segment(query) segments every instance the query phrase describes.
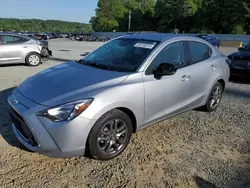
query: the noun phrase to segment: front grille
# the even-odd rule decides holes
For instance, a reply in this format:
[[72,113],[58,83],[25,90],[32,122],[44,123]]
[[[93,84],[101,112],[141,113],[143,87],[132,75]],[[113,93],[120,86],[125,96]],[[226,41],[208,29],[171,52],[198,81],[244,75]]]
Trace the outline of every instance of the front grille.
[[244,60],[236,60],[234,63],[234,67],[236,68],[240,68],[249,69],[250,67],[248,65],[249,62],[248,62]]
[[32,133],[27,125],[21,116],[10,106],[9,107],[9,112],[11,120],[12,121],[14,125],[17,129],[27,141],[27,142],[33,146],[38,146],[38,144]]

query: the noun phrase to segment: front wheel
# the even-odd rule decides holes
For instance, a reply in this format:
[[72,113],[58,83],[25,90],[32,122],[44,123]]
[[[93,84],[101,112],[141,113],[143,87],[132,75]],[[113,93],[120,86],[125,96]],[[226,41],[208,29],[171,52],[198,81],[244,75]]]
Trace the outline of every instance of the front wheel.
[[30,66],[38,66],[41,62],[41,57],[38,53],[34,52],[32,52],[28,54],[25,59],[26,63]]
[[223,87],[221,83],[217,82],[213,87],[208,98],[206,105],[204,106],[204,110],[208,112],[210,112],[215,111],[218,107],[222,99],[223,89]]
[[109,160],[116,157],[123,152],[129,143],[132,135],[132,123],[128,115],[121,111],[116,109],[115,109],[108,112],[101,117],[95,124],[90,132],[88,139],[88,146],[87,146],[89,154],[95,159],[102,160]]

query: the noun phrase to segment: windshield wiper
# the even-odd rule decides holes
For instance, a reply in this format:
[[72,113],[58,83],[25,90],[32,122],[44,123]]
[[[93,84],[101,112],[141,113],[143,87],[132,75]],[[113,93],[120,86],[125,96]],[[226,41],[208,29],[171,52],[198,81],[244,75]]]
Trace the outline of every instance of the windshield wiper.
[[124,68],[110,66],[96,63],[92,62],[86,61],[83,59],[79,59],[81,60],[77,60],[76,62],[81,64],[97,68],[107,70],[119,72],[132,72],[131,70]]
[[82,58],[81,60],[75,61],[78,63],[90,66],[97,68],[108,70],[116,70],[114,68],[109,66],[96,63],[84,61]]

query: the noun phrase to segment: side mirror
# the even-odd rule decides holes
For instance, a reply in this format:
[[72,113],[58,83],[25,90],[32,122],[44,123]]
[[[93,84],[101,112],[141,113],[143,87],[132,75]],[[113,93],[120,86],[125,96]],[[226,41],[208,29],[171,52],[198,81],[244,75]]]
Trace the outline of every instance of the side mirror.
[[245,50],[243,49],[245,48],[241,47],[237,49],[240,51]]
[[171,64],[167,63],[162,63],[155,69],[157,70],[153,70],[153,74],[157,77],[160,77],[168,75],[174,75],[176,72],[178,68],[178,66],[176,65]]

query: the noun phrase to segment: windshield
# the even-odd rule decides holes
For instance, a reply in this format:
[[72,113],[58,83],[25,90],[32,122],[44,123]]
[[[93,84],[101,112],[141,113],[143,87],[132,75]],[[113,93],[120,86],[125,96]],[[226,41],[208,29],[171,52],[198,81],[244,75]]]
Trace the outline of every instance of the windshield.
[[129,39],[119,38],[121,39],[116,39],[109,42],[105,44],[99,48],[95,51],[91,53],[86,57],[79,62],[81,62],[87,65],[96,67],[97,68],[105,69],[124,72],[135,72],[144,60],[149,54],[159,43],[160,42],[145,40],[133,39]]

